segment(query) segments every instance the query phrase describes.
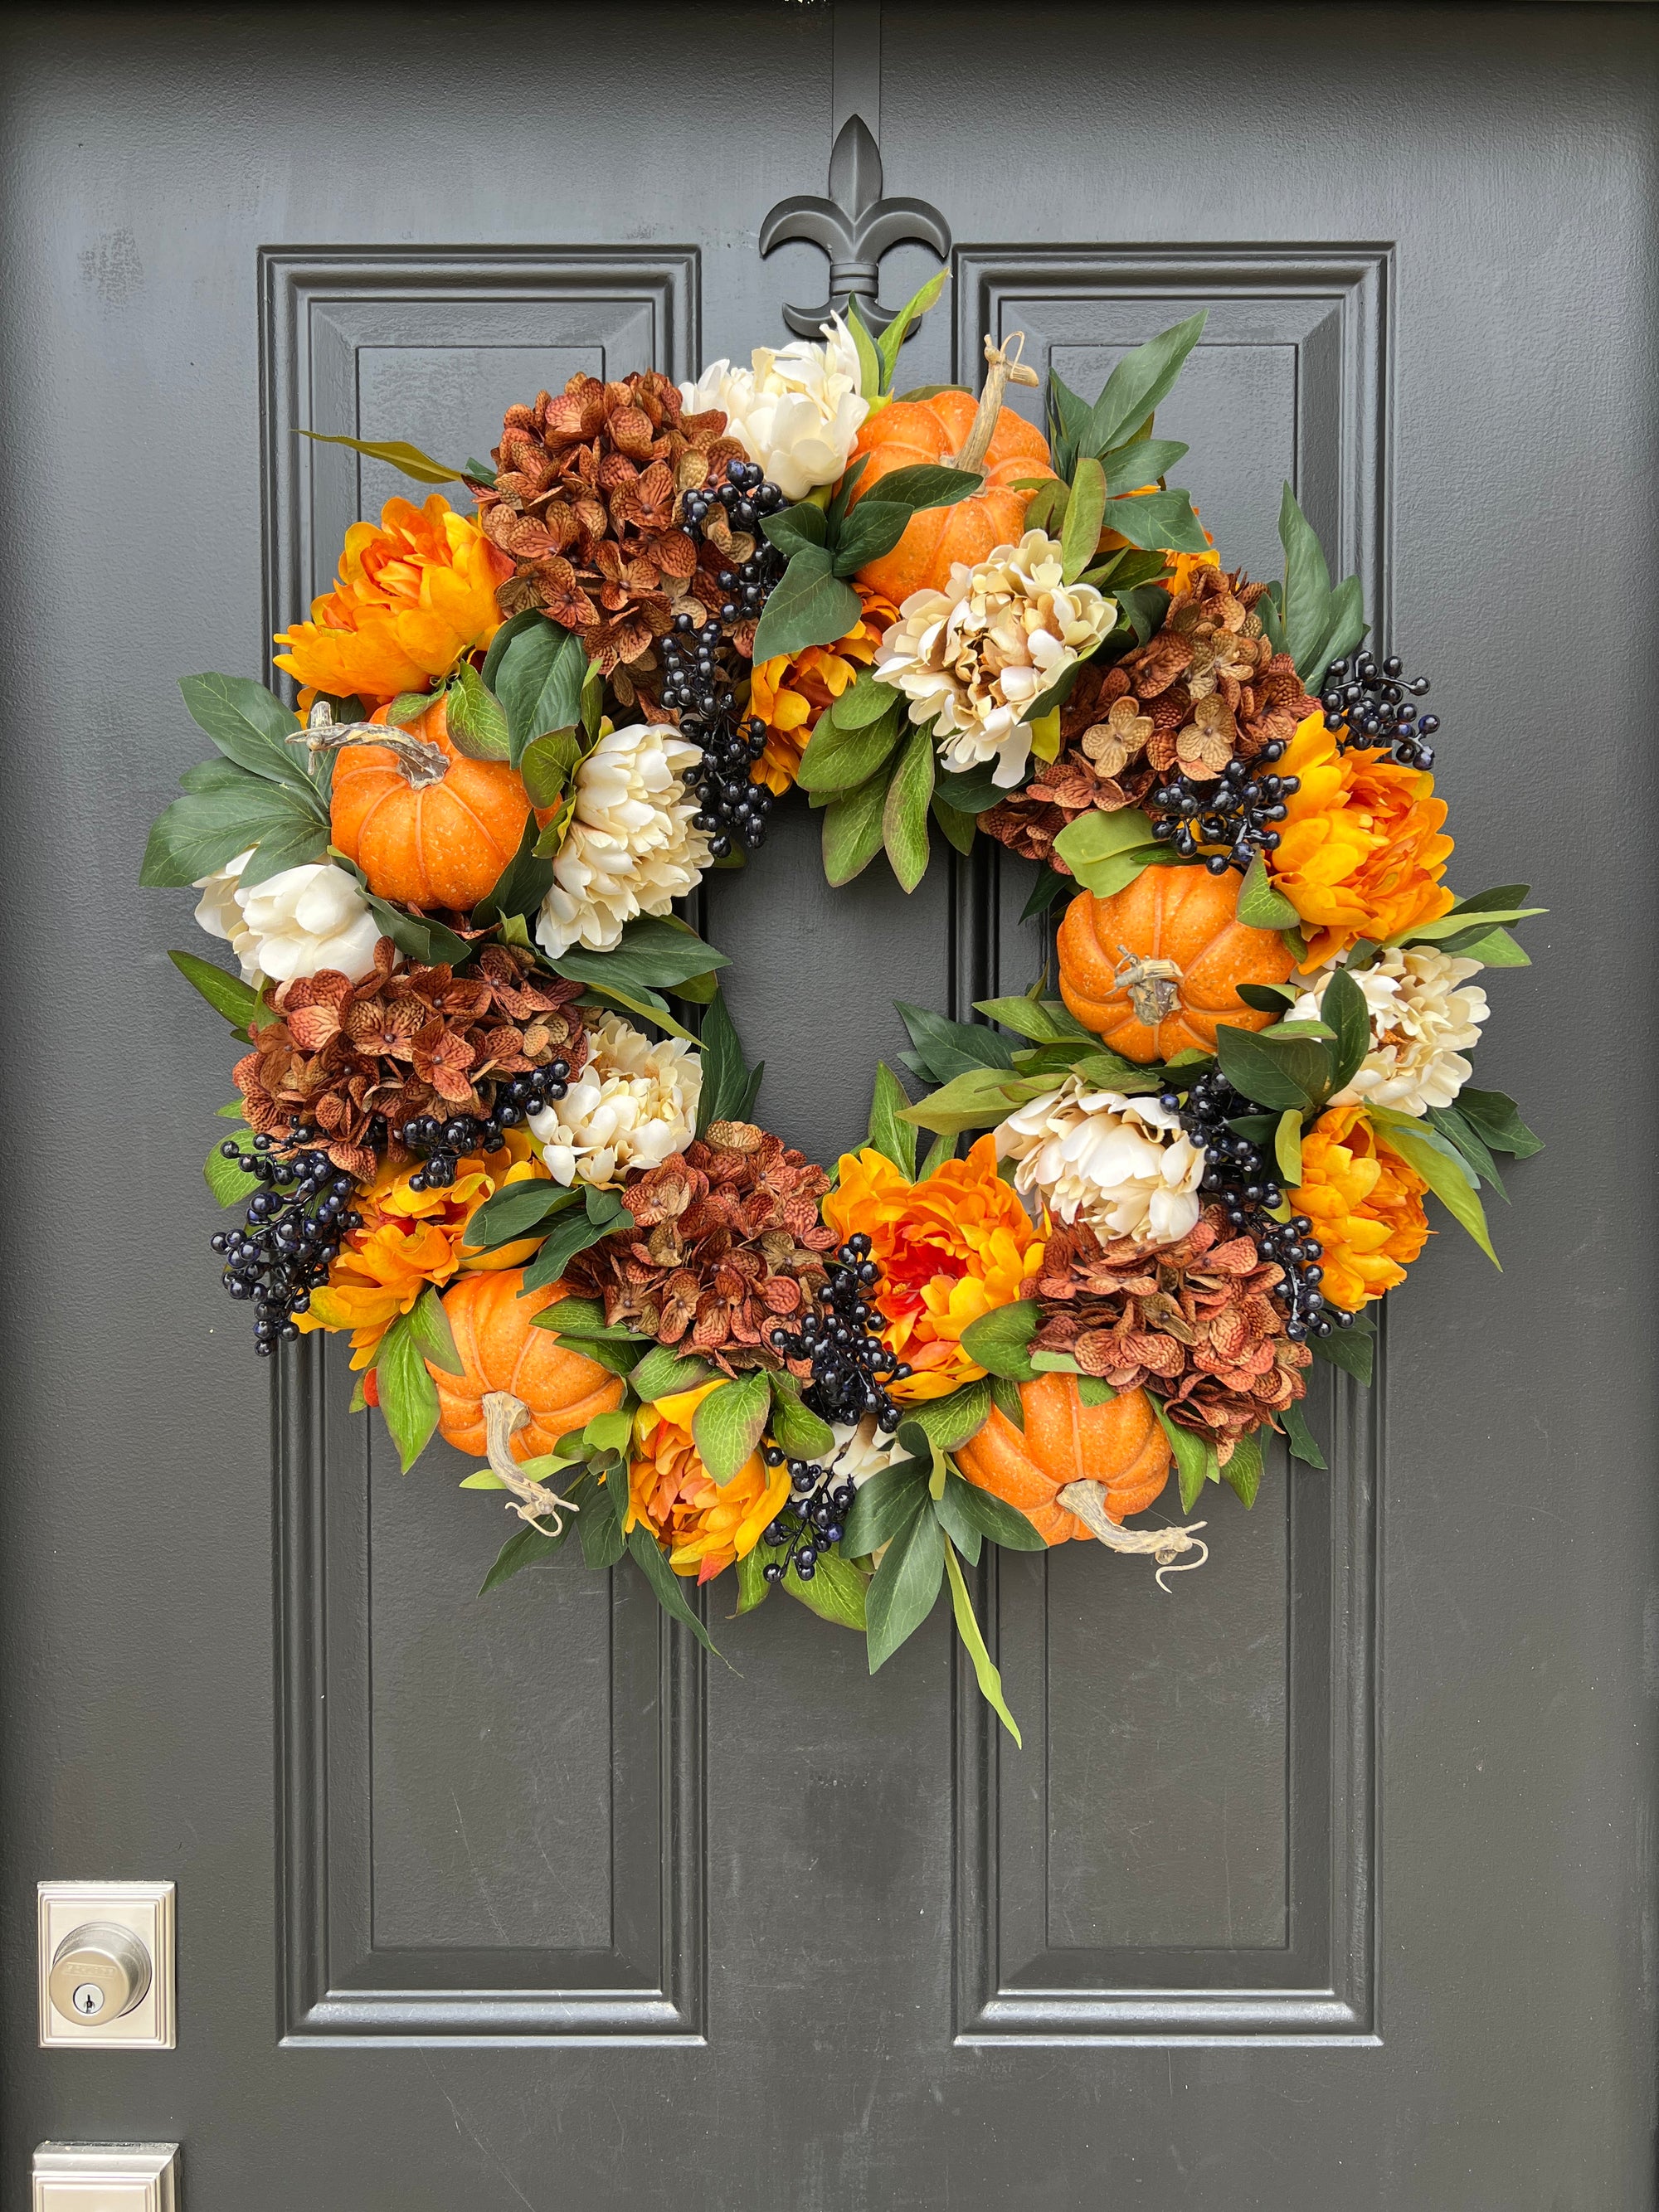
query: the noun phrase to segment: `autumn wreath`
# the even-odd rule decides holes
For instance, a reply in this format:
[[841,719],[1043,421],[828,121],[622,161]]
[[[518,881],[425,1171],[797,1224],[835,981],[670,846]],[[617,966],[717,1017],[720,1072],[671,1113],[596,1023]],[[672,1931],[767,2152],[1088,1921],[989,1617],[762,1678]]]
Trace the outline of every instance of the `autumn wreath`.
[[[1170,472],[1187,448],[1152,433],[1202,315],[1127,355],[1091,403],[1048,377],[1045,436],[1004,399],[1036,374],[988,339],[984,390],[889,391],[907,328],[938,296],[936,279],[876,341],[856,318],[680,387],[649,371],[511,408],[490,463],[449,471],[410,446],[359,447],[423,483],[464,483],[477,515],[397,500],[348,532],[335,586],[276,640],[300,710],[241,678],[186,678],[185,704],[216,747],[154,827],[143,881],[198,890],[198,917],[241,968],[172,956],[246,1042],[207,1182],[234,1220],[210,1240],[263,1355],[311,1331],[348,1334],[359,1407],[379,1407],[406,1468],[440,1431],[517,1516],[485,1589],[578,1536],[591,1569],[632,1557],[672,1613],[708,1640],[684,1589],[735,1570],[738,1612],[781,1587],[826,1619],[864,1631],[878,1668],[949,1591],[982,1689],[1012,1728],[963,1571],[988,1542],[1028,1549],[1085,1537],[1170,1567],[1201,1562],[1200,1523],[1125,1527],[1175,1483],[1185,1513],[1213,1480],[1254,1502],[1269,1431],[1322,1466],[1301,1403],[1316,1358],[1370,1380],[1373,1308],[1424,1249],[1430,1194],[1490,1253],[1479,1187],[1538,1146],[1507,1097],[1469,1085],[1487,969],[1522,965],[1523,885],[1454,896],[1423,682],[1366,639],[1357,580],[1338,584],[1287,486],[1279,580],[1227,570]],[[793,788],[822,811],[825,873],[844,885],[883,853],[907,891],[927,871],[934,830],[963,854],[982,833],[1035,866],[1028,918],[1062,902],[1056,977],[957,1019],[908,1006],[909,1087],[883,1065],[865,1140],[826,1171],[754,1120],[758,1089],[719,988],[725,957],[673,911],[709,870],[743,866]]]

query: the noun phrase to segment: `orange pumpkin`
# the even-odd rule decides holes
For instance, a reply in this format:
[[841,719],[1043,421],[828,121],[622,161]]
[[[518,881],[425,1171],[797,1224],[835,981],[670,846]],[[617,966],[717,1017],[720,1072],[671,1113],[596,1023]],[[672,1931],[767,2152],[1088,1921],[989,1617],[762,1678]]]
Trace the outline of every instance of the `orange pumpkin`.
[[1057,1500],[1060,1491],[1074,1480],[1088,1480],[1103,1486],[1104,1512],[1114,1523],[1151,1505],[1166,1486],[1171,1457],[1170,1447],[1144,1389],[1122,1391],[1105,1403],[1085,1407],[1079,1397],[1075,1376],[1048,1372],[1019,1386],[1024,1426],[1023,1432],[994,1407],[985,1425],[952,1455],[964,1477],[1023,1512],[1050,1546],[1091,1535],[1085,1523]]
[[463,1276],[446,1294],[442,1302],[465,1370],[459,1376],[427,1361],[439,1398],[441,1432],[447,1442],[462,1451],[482,1455],[488,1449],[483,1399],[491,1393],[507,1394],[519,1401],[529,1417],[511,1437],[511,1452],[519,1462],[552,1452],[559,1438],[622,1404],[624,1382],[592,1360],[560,1344],[552,1333],[531,1326],[534,1317],[566,1294],[562,1283],[520,1297],[524,1270]]
[[[342,748],[334,770],[331,822],[332,842],[362,869],[371,890],[381,897],[422,908],[471,908],[491,890],[518,848],[532,803],[520,775],[502,762],[474,760],[459,751],[448,736],[446,705],[441,696],[420,717],[393,734],[392,744],[353,743]],[[430,778],[413,745],[398,751],[397,742],[406,738],[437,749],[444,765],[435,780]],[[370,719],[384,724],[387,708],[380,708]]]
[[1149,866],[1127,888],[1104,899],[1085,891],[1070,903],[1059,933],[1060,989],[1072,1014],[1116,1052],[1139,1063],[1164,1060],[1186,1048],[1213,1052],[1218,1024],[1259,1030],[1276,1018],[1246,1006],[1237,996],[1237,985],[1283,983],[1291,975],[1294,959],[1279,933],[1250,927],[1236,918],[1241,878],[1231,870],[1218,878],[1195,866]]

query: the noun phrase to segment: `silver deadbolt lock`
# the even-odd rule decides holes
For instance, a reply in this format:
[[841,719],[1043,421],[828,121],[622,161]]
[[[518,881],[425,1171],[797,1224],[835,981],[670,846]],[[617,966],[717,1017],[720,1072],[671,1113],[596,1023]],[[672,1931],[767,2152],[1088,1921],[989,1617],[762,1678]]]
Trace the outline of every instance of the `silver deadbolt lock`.
[[152,1977],[152,1962],[149,1950],[133,1929],[112,1922],[92,1921],[73,1929],[58,1944],[53,1954],[49,1985],[52,2007],[64,2016],[88,2023],[116,2020],[132,2011],[148,1994]]

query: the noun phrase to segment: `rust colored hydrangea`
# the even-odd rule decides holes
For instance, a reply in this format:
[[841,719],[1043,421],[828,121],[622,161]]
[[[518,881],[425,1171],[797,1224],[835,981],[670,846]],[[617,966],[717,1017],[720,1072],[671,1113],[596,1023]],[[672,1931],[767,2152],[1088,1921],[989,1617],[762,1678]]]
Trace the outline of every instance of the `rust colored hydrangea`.
[[821,1257],[838,1239],[820,1218],[820,1202],[829,1188],[825,1173],[772,1133],[748,1122],[717,1121],[698,1139],[629,1186],[625,1196],[635,1225],[575,1256],[564,1277],[572,1290],[604,1299],[607,1322],[628,1323],[662,1342],[707,1355],[727,1371],[781,1364],[769,1342],[772,1328],[801,1312],[828,1275]]
[[365,1183],[374,1176],[382,1157],[404,1158],[396,1133],[411,1116],[482,1113],[496,1083],[562,1060],[576,1073],[587,1052],[582,1017],[573,1003],[582,986],[532,973],[530,956],[504,945],[486,946],[470,971],[458,977],[449,967],[402,963],[390,939],[381,939],[374,970],[356,983],[334,970],[296,981],[267,994],[277,1018],[262,1027],[233,1073],[251,1127],[284,1143],[303,1132],[342,1171]]
[[1223,1209],[1211,1205],[1190,1233],[1176,1243],[1151,1251],[1126,1237],[1103,1243],[1085,1227],[1056,1231],[1024,1294],[1041,1301],[1044,1316],[1033,1341],[1036,1349],[1072,1353],[1082,1371],[1124,1389],[1146,1385],[1164,1399],[1172,1419],[1211,1438],[1224,1464],[1237,1439],[1303,1395],[1311,1350],[1285,1335],[1285,1312],[1270,1294],[1285,1273],[1278,1264],[1263,1261],[1249,1237],[1229,1234]]

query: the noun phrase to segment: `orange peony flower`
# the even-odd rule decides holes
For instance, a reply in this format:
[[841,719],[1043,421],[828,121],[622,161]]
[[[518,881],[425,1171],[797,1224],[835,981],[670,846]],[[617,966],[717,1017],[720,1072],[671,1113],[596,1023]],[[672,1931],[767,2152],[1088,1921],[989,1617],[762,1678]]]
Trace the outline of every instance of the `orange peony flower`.
[[289,649],[274,664],[297,678],[305,705],[312,690],[362,699],[366,710],[447,676],[463,656],[489,642],[502,620],[494,593],[513,570],[511,561],[485,539],[477,526],[434,493],[421,509],[398,497],[386,503],[379,526],[359,521],[348,531],[334,590],[312,601],[310,621],[295,623],[274,640]]
[[331,1267],[328,1282],[312,1292],[309,1310],[295,1316],[301,1331],[351,1329],[354,1370],[370,1365],[386,1329],[398,1315],[409,1312],[428,1285],[446,1285],[459,1275],[521,1266],[535,1251],[537,1239],[524,1239],[486,1253],[466,1247],[464,1232],[478,1208],[497,1191],[518,1182],[550,1179],[527,1131],[508,1130],[504,1153],[460,1157],[455,1179],[448,1187],[416,1190],[410,1187],[417,1165],[396,1170],[387,1163],[352,1201],[363,1218]]
[[1421,1200],[1426,1182],[1380,1140],[1362,1106],[1328,1109],[1302,1139],[1303,1182],[1288,1194],[1291,1209],[1311,1218],[1314,1236],[1322,1246],[1322,1292],[1330,1302],[1352,1312],[1403,1280],[1407,1265],[1418,1257],[1430,1232]]
[[884,630],[897,618],[897,610],[878,593],[863,589],[864,615],[854,629],[833,646],[806,647],[798,653],[769,659],[755,665],[751,678],[750,713],[767,725],[766,750],[750,773],[753,781],[764,783],[776,796],[781,796],[794,784],[805,744],[821,714],[855,681],[860,667],[872,665]]
[[726,1486],[717,1487],[695,1449],[690,1425],[696,1408],[719,1385],[711,1383],[642,1405],[635,1414],[635,1439],[624,1534],[641,1522],[664,1550],[675,1573],[705,1583],[752,1551],[791,1493],[787,1468],[769,1471],[757,1451]]
[[1339,751],[1338,735],[1325,729],[1322,712],[1306,717],[1278,767],[1279,774],[1299,777],[1299,789],[1289,798],[1278,849],[1267,856],[1274,885],[1295,905],[1309,943],[1304,973],[1337,957],[1362,937],[1379,941],[1449,911],[1455,895],[1441,883],[1454,841],[1440,833],[1448,809],[1435,796],[1432,774],[1399,766],[1385,755]]
[[883,1278],[875,1300],[884,1320],[884,1340],[914,1372],[890,1388],[894,1399],[913,1402],[941,1397],[986,1372],[962,1349],[961,1334],[983,1314],[1018,1300],[1024,1279],[1036,1271],[1044,1244],[1012,1188],[999,1177],[994,1137],[977,1139],[966,1161],[951,1159],[922,1182],[911,1184],[884,1155],[869,1148],[840,1160],[838,1186],[823,1202],[823,1216],[843,1240],[857,1233],[868,1234]]

